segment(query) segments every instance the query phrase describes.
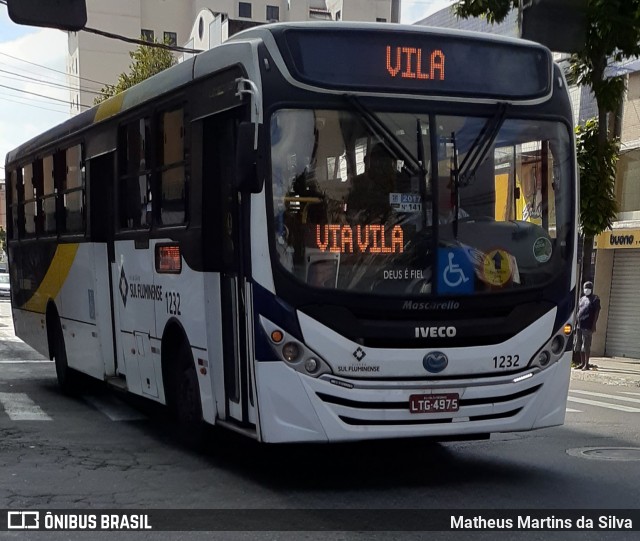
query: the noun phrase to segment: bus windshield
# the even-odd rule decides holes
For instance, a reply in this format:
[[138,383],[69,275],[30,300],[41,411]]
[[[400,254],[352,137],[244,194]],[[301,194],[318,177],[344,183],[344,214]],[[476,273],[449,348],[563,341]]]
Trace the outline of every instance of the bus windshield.
[[359,111],[282,109],[271,116],[271,153],[275,251],[278,263],[292,275],[309,286],[380,295],[405,295],[444,296],[499,292],[543,285],[561,273],[570,257],[572,173],[570,128],[561,122],[506,118],[498,112],[476,117],[433,115],[375,111],[375,119],[384,125],[380,130]]

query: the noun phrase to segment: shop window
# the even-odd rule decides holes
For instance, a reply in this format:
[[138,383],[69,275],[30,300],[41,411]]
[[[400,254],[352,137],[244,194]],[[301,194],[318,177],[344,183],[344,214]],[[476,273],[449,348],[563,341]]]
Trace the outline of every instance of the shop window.
[[184,134],[184,117],[182,108],[162,113],[161,120],[161,130],[163,139],[162,154],[160,167],[161,175],[161,205],[160,220],[163,225],[179,224],[186,222],[186,187],[184,151],[185,147]]

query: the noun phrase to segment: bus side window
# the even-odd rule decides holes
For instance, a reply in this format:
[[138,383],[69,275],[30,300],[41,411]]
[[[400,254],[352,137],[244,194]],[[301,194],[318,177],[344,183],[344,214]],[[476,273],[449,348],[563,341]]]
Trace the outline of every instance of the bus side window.
[[35,221],[36,213],[36,205],[33,172],[33,164],[29,163],[23,167],[22,174],[24,181],[24,197],[23,201],[24,215],[24,232],[25,236],[34,236],[36,231]]
[[9,221],[11,229],[10,234],[10,238],[17,239],[23,234],[23,220],[19,220],[22,215],[22,209],[20,204],[24,199],[22,181],[22,169],[18,169],[10,172],[9,180],[10,184],[8,192],[10,199],[10,204],[9,211],[11,215]]
[[66,230],[66,226],[64,202],[64,192],[66,188],[67,166],[67,149],[57,151],[53,156],[53,189],[55,194],[54,199],[54,205],[56,229],[58,233],[62,233]]
[[64,214],[65,230],[71,233],[84,231],[85,222],[84,209],[84,181],[83,174],[84,170],[82,152],[82,145],[77,145],[66,150],[66,176],[64,188],[63,202]]
[[119,222],[121,228],[136,228],[147,227],[151,225],[152,209],[150,162],[150,143],[148,135],[150,131],[150,122],[148,118],[136,120],[120,128],[119,141]]
[[43,187],[42,206],[44,217],[44,233],[56,233],[56,199],[54,187],[54,159],[51,155],[45,157],[43,161]]
[[161,119],[162,133],[161,161],[160,165],[161,175],[161,221],[162,225],[180,224],[186,222],[186,195],[185,166],[185,137],[183,108],[163,112]]

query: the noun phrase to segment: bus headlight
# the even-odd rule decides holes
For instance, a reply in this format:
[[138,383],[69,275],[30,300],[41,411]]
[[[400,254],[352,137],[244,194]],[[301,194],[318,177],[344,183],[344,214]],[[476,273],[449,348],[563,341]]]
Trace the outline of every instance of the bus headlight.
[[305,369],[310,373],[314,373],[318,368],[318,361],[313,358],[309,358],[305,363]]
[[282,356],[286,361],[290,362],[294,362],[299,359],[300,353],[300,349],[296,343],[292,342],[288,342],[283,346],[282,351]]
[[279,359],[286,361],[288,367],[308,376],[317,377],[327,373],[332,373],[332,370],[328,363],[298,339],[289,334],[281,328],[260,315],[260,322],[266,334],[271,339],[267,341]]
[[558,355],[564,350],[565,346],[565,337],[559,334],[554,337],[551,343],[550,348],[553,354]]
[[546,367],[550,361],[551,357],[548,351],[544,350],[538,354],[537,363],[542,367]]
[[566,323],[568,324],[563,325],[557,333],[534,355],[529,363],[528,368],[536,368],[544,369],[560,359],[567,349],[568,343],[568,339],[566,333],[568,329],[572,329],[571,321]]

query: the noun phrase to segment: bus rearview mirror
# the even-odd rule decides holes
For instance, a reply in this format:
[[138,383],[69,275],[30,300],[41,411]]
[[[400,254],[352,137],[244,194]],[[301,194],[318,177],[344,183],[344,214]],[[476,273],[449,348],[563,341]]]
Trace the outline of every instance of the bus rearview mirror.
[[69,31],[79,31],[83,29],[87,22],[86,0],[8,0],[7,6],[9,16],[13,22],[24,25],[54,28]]

